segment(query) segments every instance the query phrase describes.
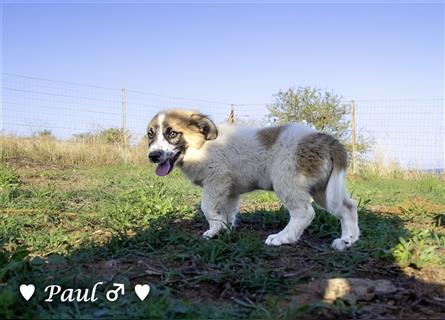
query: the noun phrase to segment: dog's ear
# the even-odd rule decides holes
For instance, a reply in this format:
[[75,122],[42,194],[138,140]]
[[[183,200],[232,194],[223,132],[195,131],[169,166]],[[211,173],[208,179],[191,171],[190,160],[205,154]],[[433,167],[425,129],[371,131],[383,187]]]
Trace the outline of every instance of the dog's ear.
[[197,127],[201,133],[205,136],[206,140],[212,140],[216,139],[218,135],[218,131],[216,125],[206,116],[202,114],[193,114],[191,117],[191,125]]

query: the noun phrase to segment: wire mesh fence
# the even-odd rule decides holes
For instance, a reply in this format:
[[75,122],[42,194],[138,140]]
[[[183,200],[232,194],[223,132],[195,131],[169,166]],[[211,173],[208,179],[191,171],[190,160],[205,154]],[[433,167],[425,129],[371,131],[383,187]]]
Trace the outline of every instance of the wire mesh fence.
[[[125,148],[139,144],[145,135],[148,120],[162,109],[175,107],[196,109],[211,116],[218,123],[226,121],[232,109],[237,122],[257,126],[266,125],[267,104],[239,104],[229,101],[211,101],[204,99],[159,95],[155,93],[132,90],[128,88],[113,88],[4,73],[2,84],[2,107],[1,132],[3,137],[8,136],[26,137],[45,134],[67,143],[76,141],[77,138],[99,133],[111,128],[123,130],[129,133],[128,140],[114,141],[121,145],[125,159]],[[376,161],[386,164],[396,164],[403,168],[438,171],[445,170],[445,107],[443,99],[423,99],[416,100],[344,100],[345,103],[355,107],[355,116],[348,115],[351,125],[355,124],[355,134],[357,142],[366,141],[369,150],[356,159]]]
[[421,100],[377,100],[357,101],[356,114],[357,132],[366,139],[370,139],[370,149],[366,157],[388,164],[394,163],[404,168],[409,168],[438,171],[443,170],[445,166],[445,111],[444,100],[438,99],[423,99]]

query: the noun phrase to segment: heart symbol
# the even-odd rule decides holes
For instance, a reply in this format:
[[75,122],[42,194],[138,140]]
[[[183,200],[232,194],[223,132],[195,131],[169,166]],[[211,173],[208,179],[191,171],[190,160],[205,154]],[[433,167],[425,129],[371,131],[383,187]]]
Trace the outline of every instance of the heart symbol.
[[27,300],[27,301],[31,298],[35,291],[35,286],[32,284],[27,285],[23,284],[19,287],[20,291],[25,300]]
[[150,291],[150,286],[147,284],[142,285],[138,284],[135,287],[135,292],[136,294],[142,302],[146,297],[147,297]]

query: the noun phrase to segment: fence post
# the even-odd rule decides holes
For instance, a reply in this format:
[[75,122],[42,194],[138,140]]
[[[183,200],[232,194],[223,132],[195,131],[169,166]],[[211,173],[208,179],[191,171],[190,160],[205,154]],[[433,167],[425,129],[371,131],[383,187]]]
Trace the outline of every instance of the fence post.
[[353,99],[351,102],[352,107],[351,110],[351,114],[352,134],[352,170],[355,175],[357,172],[357,161],[356,157],[357,151],[356,130],[356,117],[355,102]]
[[126,92],[125,88],[121,88],[121,105],[122,125],[121,123],[123,136],[122,139],[122,144],[123,156],[124,164],[127,165],[128,163],[128,152],[127,148],[128,148],[127,136],[127,132],[126,105]]
[[235,124],[236,121],[234,108],[234,104],[230,104],[230,111],[227,121],[230,124]]

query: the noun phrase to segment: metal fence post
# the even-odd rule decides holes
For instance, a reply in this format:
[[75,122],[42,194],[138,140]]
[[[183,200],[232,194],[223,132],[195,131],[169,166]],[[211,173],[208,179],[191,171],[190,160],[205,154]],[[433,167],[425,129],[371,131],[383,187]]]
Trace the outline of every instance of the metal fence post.
[[351,110],[351,115],[352,135],[352,169],[354,174],[358,173],[357,172],[357,157],[356,159],[357,151],[356,131],[356,117],[355,102],[353,99],[351,102],[352,107]]
[[123,156],[124,164],[127,165],[128,163],[128,147],[127,136],[127,132],[126,105],[126,92],[125,88],[121,88],[121,105],[122,125],[122,135],[123,133],[122,140],[122,144]]

